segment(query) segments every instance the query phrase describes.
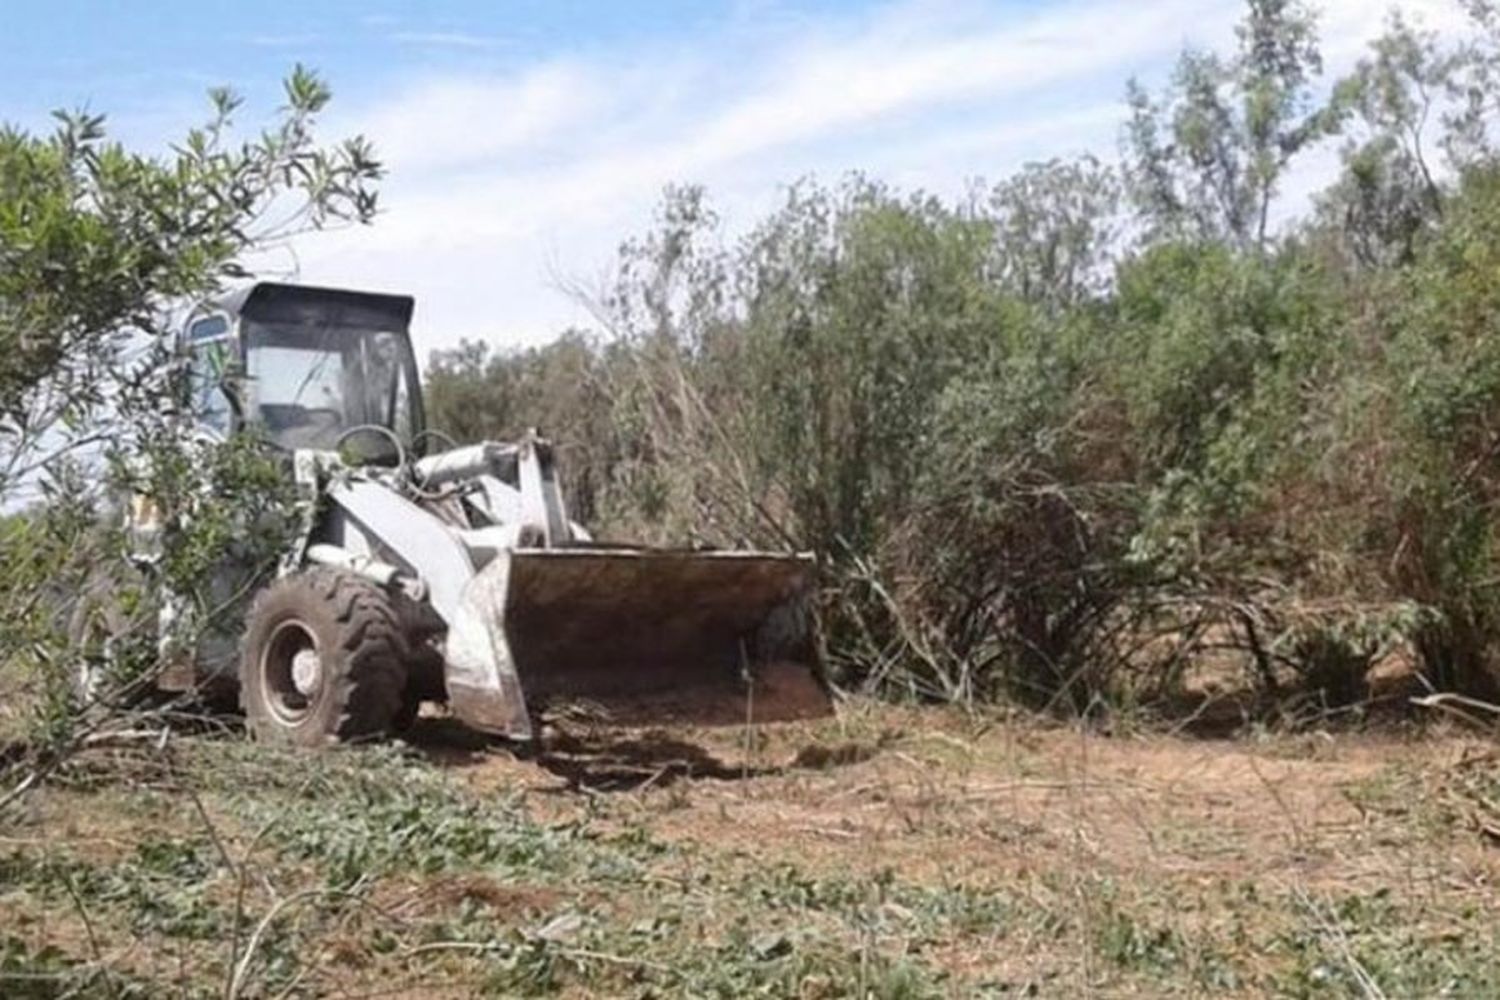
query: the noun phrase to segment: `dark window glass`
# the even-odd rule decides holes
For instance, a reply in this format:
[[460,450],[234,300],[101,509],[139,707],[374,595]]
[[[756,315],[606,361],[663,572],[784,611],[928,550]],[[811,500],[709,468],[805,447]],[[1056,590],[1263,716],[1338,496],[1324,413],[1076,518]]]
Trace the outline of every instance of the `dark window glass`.
[[408,443],[415,424],[410,377],[413,366],[408,339],[398,333],[313,323],[259,323],[246,321],[243,326],[246,343],[246,366],[254,410],[268,437],[287,449],[333,449],[344,430],[371,423],[393,430]]

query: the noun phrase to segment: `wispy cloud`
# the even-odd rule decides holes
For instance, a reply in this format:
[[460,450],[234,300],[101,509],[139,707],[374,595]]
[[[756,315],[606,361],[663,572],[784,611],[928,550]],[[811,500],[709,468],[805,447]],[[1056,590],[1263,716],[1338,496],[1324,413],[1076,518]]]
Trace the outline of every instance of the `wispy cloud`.
[[[704,182],[736,232],[775,203],[783,184],[812,172],[831,180],[851,168],[954,195],[976,176],[998,177],[1031,158],[1115,150],[1124,80],[1135,73],[1160,78],[1182,44],[1227,45],[1242,5],[1236,0],[1077,0],[1031,13],[942,1],[892,4],[857,17],[802,18],[771,27],[755,19],[735,19],[718,36],[539,60],[513,73],[442,75],[415,82],[344,121],[373,138],[392,171],[383,199],[390,209],[373,227],[308,241],[303,254],[304,278],[406,288],[418,294],[427,344],[449,344],[466,335],[512,342],[536,341],[583,316],[552,288],[551,267],[578,274],[597,273],[622,239],[644,227],[665,183]],[[1383,21],[1361,0],[1329,0],[1324,18],[1331,69],[1354,58]],[[406,37],[467,47],[477,38],[439,34]],[[1404,6],[1429,13],[1448,9],[1448,0],[1411,0]]]
[[245,43],[256,47],[275,48],[304,48],[312,45],[320,41],[320,35],[310,34],[258,34],[250,36],[244,39]]
[[392,41],[402,44],[423,46],[474,49],[492,49],[504,43],[503,38],[448,31],[403,31],[393,33],[389,36]]
[[587,68],[556,60],[516,77],[473,76],[438,78],[420,82],[390,101],[368,109],[351,124],[357,130],[377,140],[383,158],[399,171],[416,176],[429,171],[494,165],[497,157],[521,151],[535,153],[554,136],[595,118],[609,97],[601,79]]

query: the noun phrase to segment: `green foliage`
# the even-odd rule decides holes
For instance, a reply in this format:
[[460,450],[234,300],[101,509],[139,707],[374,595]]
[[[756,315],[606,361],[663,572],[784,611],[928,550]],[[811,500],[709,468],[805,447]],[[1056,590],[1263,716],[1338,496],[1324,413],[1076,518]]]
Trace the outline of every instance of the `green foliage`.
[[1404,307],[1392,320],[1391,364],[1400,438],[1392,479],[1402,551],[1392,567],[1399,587],[1443,610],[1446,627],[1427,634],[1428,654],[1445,683],[1494,691],[1497,675],[1490,637],[1500,618],[1493,582],[1498,558],[1493,511],[1499,485],[1495,472],[1500,394],[1500,355],[1494,334],[1500,317],[1500,262],[1495,249],[1500,203],[1500,172],[1472,169],[1449,202],[1443,224],[1403,277]]
[[494,352],[483,342],[466,342],[457,348],[434,352],[427,369],[425,386],[429,423],[460,441],[485,439],[515,440],[531,427],[541,428],[556,442],[564,492],[576,519],[593,523],[609,484],[608,474],[618,457],[607,392],[610,379],[609,360],[581,333],[567,333],[546,346],[513,352]]
[[106,403],[128,333],[161,333],[164,309],[175,300],[207,294],[223,278],[240,274],[239,256],[258,242],[335,219],[370,220],[377,206],[371,185],[381,172],[366,141],[356,138],[329,150],[314,144],[314,120],[330,98],[327,88],[315,75],[299,66],[286,81],[286,100],[279,121],[252,143],[232,144],[232,118],[241,101],[224,89],[212,92],[213,118],[190,132],[167,161],[131,152],[107,139],[103,116],[60,113],[57,132],[40,138],[9,128],[0,131],[0,344],[0,435],[10,459],[0,473],[0,490],[7,489],[29,467],[40,466],[36,437],[62,421],[77,428]]
[[0,572],[6,627],[0,634],[0,663],[6,666],[18,698],[31,706],[29,722],[39,739],[51,745],[66,737],[71,697],[64,670],[53,669],[67,642],[67,598],[83,590],[91,561],[105,557],[94,531],[95,518],[82,477],[75,467],[63,467],[42,485],[44,502],[28,510],[0,518]]
[[[286,473],[245,441],[214,445],[194,438],[170,335],[182,308],[242,274],[245,252],[308,228],[373,218],[379,166],[362,137],[327,148],[315,140],[316,118],[330,100],[328,87],[300,65],[285,80],[285,103],[270,126],[248,141],[236,140],[233,120],[241,100],[226,89],[211,92],[211,117],[163,157],[131,152],[108,138],[102,116],[60,113],[54,133],[37,137],[13,128],[0,129],[0,510],[6,511],[0,582],[0,671],[30,691],[43,744],[60,746],[73,721],[71,690],[81,662],[107,659],[117,669],[115,688],[160,669],[159,637],[190,644],[237,613],[246,580],[223,572],[227,566],[262,575],[298,512],[281,487]],[[145,499],[171,529],[154,553],[123,533],[123,506]],[[162,597],[176,611],[178,636],[157,636]],[[131,554],[154,556],[149,566],[129,564]]]
[[993,276],[1009,292],[1029,303],[1042,305],[1054,311],[1079,306],[1106,291],[1110,267],[1122,220],[1119,213],[1121,185],[1115,171],[1088,155],[1075,162],[1052,161],[1026,164],[1015,176],[995,185],[989,192],[980,212],[995,226]]
[[1418,30],[1398,13],[1393,14],[1387,30],[1350,77],[1340,83],[1332,101],[1337,113],[1353,113],[1358,123],[1344,138],[1344,177],[1323,195],[1319,210],[1331,219],[1329,229],[1345,242],[1354,259],[1368,267],[1409,264],[1419,239],[1442,214],[1443,191],[1437,179],[1434,146],[1448,142],[1430,134],[1447,91],[1454,85],[1460,57],[1443,49],[1434,34]]
[[1166,92],[1155,99],[1137,82],[1131,81],[1128,94],[1131,115],[1126,131],[1128,179],[1144,221],[1158,237],[1222,241],[1237,249],[1264,248],[1271,235],[1271,209],[1291,160],[1329,133],[1336,124],[1336,115],[1318,103],[1314,90],[1322,65],[1312,12],[1298,0],[1248,0],[1244,19],[1237,28],[1237,50],[1227,58],[1211,52],[1184,52]]
[[7,934],[0,936],[0,984],[4,985],[7,996],[22,1000],[53,1000],[61,996],[105,995],[123,1000],[144,1000],[156,994],[156,985],[128,979],[111,970],[94,968],[92,964],[71,958],[54,946],[30,947],[23,939]]
[[264,796],[262,787],[236,804],[251,824],[268,824],[269,836],[288,856],[316,863],[331,887],[347,890],[366,878],[397,871],[413,871],[429,874],[472,867],[494,867],[535,875],[562,870],[578,851],[576,830],[552,831],[532,821],[516,805],[503,799],[485,805],[459,798],[437,775],[389,753],[342,768],[322,768],[293,789],[297,808],[287,811],[285,800]]
[[[1250,0],[1230,53],[1187,52],[1159,93],[1131,85],[1124,162],[1118,172],[1091,159],[1033,164],[955,204],[855,175],[834,186],[802,181],[746,235],[728,242],[702,189],[669,188],[652,231],[623,245],[614,282],[589,303],[606,336],[570,333],[544,348],[499,353],[476,342],[435,356],[427,374],[433,424],[460,438],[513,437],[534,424],[556,440],[575,512],[606,536],[648,542],[811,550],[820,558],[820,634],[841,682],[910,698],[1010,698],[1070,713],[1171,693],[1185,656],[1205,641],[1238,649],[1249,686],[1341,703],[1365,696],[1364,672],[1383,656],[1414,656],[1437,686],[1488,690],[1500,613],[1495,597],[1494,464],[1497,173],[1489,143],[1500,21],[1488,0],[1469,2],[1470,36],[1454,44],[1396,18],[1349,77],[1325,88],[1314,16],[1294,0]],[[299,69],[278,125],[249,146],[227,142],[233,95],[214,95],[214,118],[165,162],[133,156],[105,142],[97,120],[73,117],[48,139],[8,133],[0,145],[0,250],[17,263],[0,284],[2,434],[15,443],[3,482],[34,481],[36,464],[86,447],[117,408],[138,463],[114,462],[111,480],[157,499],[174,530],[155,567],[188,631],[205,635],[273,556],[273,542],[297,515],[276,469],[239,444],[200,454],[155,413],[173,390],[169,357],[118,365],[125,330],[158,330],[162,303],[211,288],[264,233],[263,211],[294,196],[296,226],[370,217],[377,166],[362,140],[324,151],[310,137],[327,88]],[[52,575],[74,589],[87,575],[51,564],[90,533],[100,499],[54,460],[43,506],[6,522],[5,567],[32,592]],[[1307,219],[1278,222],[1287,172],[1328,139],[1341,143],[1344,170]],[[18,625],[7,661],[62,662],[75,648],[55,639],[56,601],[6,607]],[[20,294],[57,268],[75,285],[55,297]],[[217,510],[202,497],[240,493],[234,509]]]
[[[1170,694],[1185,657],[1204,643],[1237,649],[1248,687],[1334,707],[1367,697],[1366,671],[1387,656],[1419,660],[1431,684],[1483,692],[1496,628],[1492,417],[1500,385],[1493,287],[1496,205],[1488,105],[1473,96],[1495,73],[1499,21],[1488,2],[1470,3],[1471,37],[1451,44],[1396,17],[1351,74],[1326,91],[1314,16],[1291,0],[1251,0],[1230,53],[1187,52],[1160,94],[1132,84],[1122,176],[1092,160],[1035,164],[955,205],[855,176],[834,187],[803,181],[750,233],[727,245],[701,189],[669,189],[652,232],[623,246],[615,285],[590,305],[611,336],[599,345],[571,336],[548,348],[493,357],[474,346],[433,359],[433,410],[465,436],[507,436],[536,421],[562,442],[582,508],[607,534],[629,539],[814,550],[823,566],[822,638],[840,680],[904,697],[962,699],[1005,697],[1070,712]],[[1344,171],[1307,219],[1278,223],[1287,171],[1329,139],[1342,142]]]
[[1389,890],[1380,889],[1367,894],[1353,894],[1327,901],[1303,898],[1300,925],[1282,937],[1276,950],[1287,952],[1295,961],[1291,969],[1276,978],[1273,989],[1280,995],[1299,997],[1327,996],[1330,991],[1368,994],[1372,985],[1384,996],[1482,996],[1500,989],[1500,964],[1495,961],[1491,929],[1473,924],[1469,913],[1455,926],[1448,919],[1429,914],[1425,906],[1395,899]]

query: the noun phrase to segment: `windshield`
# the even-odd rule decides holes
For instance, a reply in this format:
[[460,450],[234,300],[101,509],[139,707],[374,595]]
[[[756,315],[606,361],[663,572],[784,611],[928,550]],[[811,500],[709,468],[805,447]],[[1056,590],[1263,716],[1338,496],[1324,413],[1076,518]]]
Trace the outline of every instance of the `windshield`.
[[408,341],[403,334],[328,324],[262,323],[247,320],[243,325],[246,353],[246,372],[250,382],[254,410],[268,438],[289,450],[303,448],[333,450],[344,430],[364,424],[377,424],[393,431],[408,444],[417,426],[410,381],[414,370]]

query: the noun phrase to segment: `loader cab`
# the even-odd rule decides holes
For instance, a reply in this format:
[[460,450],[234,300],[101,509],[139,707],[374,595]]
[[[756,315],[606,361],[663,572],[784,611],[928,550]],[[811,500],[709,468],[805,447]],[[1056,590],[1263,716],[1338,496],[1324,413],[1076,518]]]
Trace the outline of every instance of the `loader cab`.
[[250,426],[272,444],[290,452],[300,449],[335,450],[344,432],[362,425],[376,425],[392,431],[410,451],[419,440],[424,421],[418,372],[408,332],[414,302],[407,297],[261,282],[193,313],[184,331],[188,402],[201,428],[220,437]]

